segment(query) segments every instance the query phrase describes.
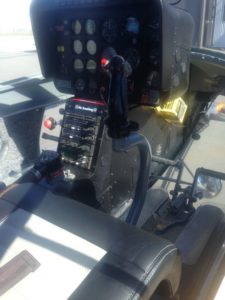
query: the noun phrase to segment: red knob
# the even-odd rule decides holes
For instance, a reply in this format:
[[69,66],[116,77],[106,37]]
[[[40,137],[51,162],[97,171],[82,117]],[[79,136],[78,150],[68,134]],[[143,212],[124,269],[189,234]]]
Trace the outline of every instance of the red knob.
[[56,127],[57,123],[51,116],[50,118],[49,118],[44,121],[44,125],[47,129],[52,130]]
[[108,65],[109,61],[109,60],[103,57],[101,60],[101,65],[102,67],[106,67]]

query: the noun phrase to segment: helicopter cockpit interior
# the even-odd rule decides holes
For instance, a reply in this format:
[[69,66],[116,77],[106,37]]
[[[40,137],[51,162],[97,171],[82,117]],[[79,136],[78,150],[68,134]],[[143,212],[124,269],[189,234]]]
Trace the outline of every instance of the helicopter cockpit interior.
[[[190,53],[193,30],[193,22],[190,15],[165,3],[163,5],[157,1],[152,3],[123,3],[124,11],[120,15],[116,3],[97,4],[83,2],[68,11],[67,2],[61,2],[53,5],[53,10],[49,11],[48,3],[37,2],[31,11],[34,35],[37,46],[41,66],[44,76],[53,78],[56,88],[62,92],[74,95],[66,104],[64,109],[60,110],[61,116],[60,120],[53,120],[50,115],[45,121],[50,130],[43,129],[42,137],[53,141],[58,138],[57,150],[69,174],[76,179],[82,178],[93,179],[96,186],[98,202],[110,213],[111,209],[116,210],[117,203],[112,204],[104,192],[112,182],[119,179],[110,176],[112,165],[118,164],[119,156],[113,161],[111,152],[113,138],[127,137],[131,131],[135,132],[143,125],[143,119],[149,122],[150,116],[143,112],[132,110],[139,106],[154,107],[161,105],[169,99],[176,99],[187,92],[189,81]],[[183,100],[177,102],[177,119],[182,121],[187,108]],[[137,176],[138,163],[133,168],[134,175],[127,173],[127,181],[124,186],[134,189],[130,182],[134,179],[130,176]],[[139,159],[137,154],[131,153],[130,158],[123,167],[128,170],[133,163],[135,155]],[[117,61],[112,65],[111,59],[117,59],[121,59],[121,70],[115,75]],[[62,124],[61,133],[57,136],[51,136],[58,123]],[[148,128],[148,137],[152,129]],[[93,12],[93,5],[97,7]],[[85,19],[83,12],[85,8]],[[130,113],[135,112],[131,117]]]
[[[182,155],[187,149],[191,139],[198,139],[201,115],[212,101],[212,97],[223,89],[225,74],[225,56],[216,56],[208,50],[191,49],[195,23],[188,12],[164,1],[152,0],[32,0],[30,12],[33,32],[42,73],[44,77],[53,81],[57,90],[68,96],[66,100],[47,108],[40,126],[40,154],[34,165],[13,184],[1,189],[0,211],[2,248],[0,274],[4,274],[4,279],[0,285],[0,295],[5,299],[121,299],[207,299],[198,297],[202,291],[206,277],[199,266],[198,285],[189,284],[189,279],[200,263],[206,248],[214,231],[225,221],[222,209],[208,205],[196,208],[195,204],[201,196],[197,190],[199,174],[225,180],[225,174],[201,168],[197,171],[190,185],[181,180],[184,168],[188,168],[182,160]],[[175,184],[171,192],[154,187],[158,180],[170,181]],[[169,169],[177,171],[177,178],[170,177]],[[189,298],[189,289],[193,291],[193,298]],[[187,184],[188,188],[182,188],[182,184]]]

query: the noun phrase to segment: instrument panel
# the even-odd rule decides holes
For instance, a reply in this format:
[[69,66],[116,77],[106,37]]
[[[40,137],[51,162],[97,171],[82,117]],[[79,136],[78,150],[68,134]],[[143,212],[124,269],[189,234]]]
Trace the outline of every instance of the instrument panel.
[[162,96],[166,93],[168,97],[180,96],[187,90],[189,81],[189,68],[190,62],[189,58],[193,28],[193,23],[189,14],[170,5],[164,0],[160,1],[156,0],[146,1],[142,0],[122,1],[68,1],[61,0],[53,1],[33,0],[31,8],[31,17],[33,30],[42,70],[43,76],[53,78],[56,86],[61,92],[73,94],[78,97],[96,101],[107,101],[109,85],[109,77],[104,68],[103,62],[109,61],[113,53],[123,56],[128,62],[132,69],[132,74],[128,79],[128,102],[132,104],[148,104],[149,100]]
[[[134,89],[134,81],[138,84],[139,79],[144,70],[140,70],[140,66],[143,61],[142,57],[146,56],[145,49],[149,40],[143,32],[144,23],[141,17],[135,17],[131,15],[124,18],[116,17],[103,18],[101,19],[92,17],[82,18],[68,18],[57,21],[53,28],[57,37],[57,58],[56,58],[58,69],[56,72],[59,75],[55,79],[55,84],[57,88],[63,92],[66,92],[65,86],[70,86],[75,95],[86,99],[101,100],[107,102],[107,91],[109,84],[109,79],[103,70],[102,60],[109,58],[103,56],[110,56],[110,49],[113,49],[117,54],[121,55],[128,61],[131,66],[133,71],[133,75],[129,80],[129,102],[135,102],[132,97],[136,96]],[[155,40],[157,44],[149,56],[149,61],[151,64],[151,70],[159,75],[160,61],[159,41]],[[153,80],[152,84],[158,84],[157,88],[159,89],[160,81]],[[155,30],[160,30],[159,25],[155,25]],[[151,41],[152,47],[155,41]]]

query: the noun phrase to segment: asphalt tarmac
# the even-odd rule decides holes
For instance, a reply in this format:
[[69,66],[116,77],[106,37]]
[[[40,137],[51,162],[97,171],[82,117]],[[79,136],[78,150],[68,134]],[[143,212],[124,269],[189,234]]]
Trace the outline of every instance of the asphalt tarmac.
[[26,78],[41,73],[37,55],[33,37],[31,35],[25,36],[16,35],[14,36],[0,36],[0,88],[5,82],[21,78]]
[[27,51],[29,52],[11,53],[0,52],[0,84],[5,83],[9,81],[21,78],[22,79],[41,73],[38,59],[37,54],[35,51]]

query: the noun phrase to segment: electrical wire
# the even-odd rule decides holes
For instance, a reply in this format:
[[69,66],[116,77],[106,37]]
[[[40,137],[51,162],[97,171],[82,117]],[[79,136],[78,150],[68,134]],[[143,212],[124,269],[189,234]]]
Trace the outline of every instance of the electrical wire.
[[182,0],[179,0],[173,3],[170,3],[170,5],[175,5],[179,4]]

